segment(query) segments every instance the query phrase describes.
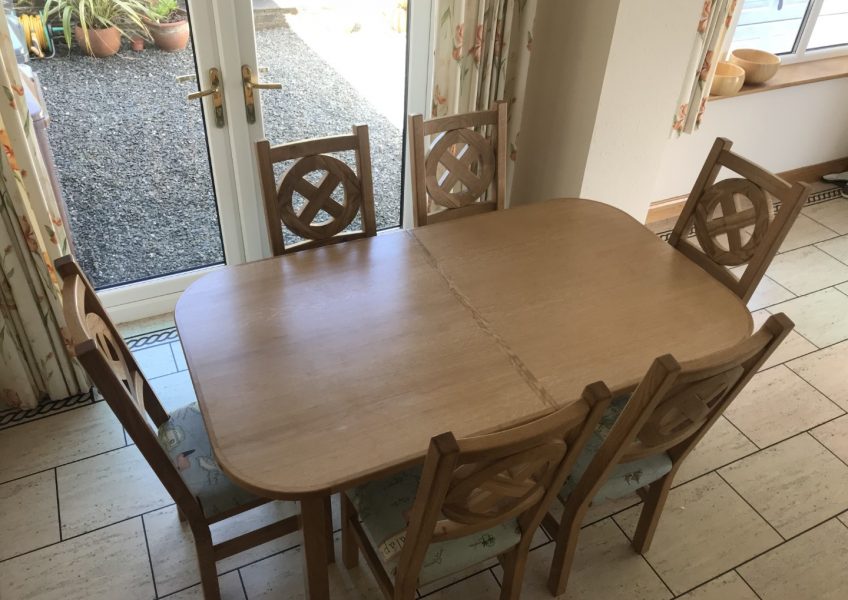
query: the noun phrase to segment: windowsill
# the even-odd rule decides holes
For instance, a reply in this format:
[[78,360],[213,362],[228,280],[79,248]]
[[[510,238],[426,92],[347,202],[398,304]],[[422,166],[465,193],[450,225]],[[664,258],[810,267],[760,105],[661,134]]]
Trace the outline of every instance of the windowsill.
[[[848,76],[848,55],[839,57],[782,65],[775,76],[764,84],[756,85],[744,85],[736,95],[737,96],[746,95],[805,84],[829,80]],[[735,96],[710,96],[710,101],[715,101],[735,97]]]

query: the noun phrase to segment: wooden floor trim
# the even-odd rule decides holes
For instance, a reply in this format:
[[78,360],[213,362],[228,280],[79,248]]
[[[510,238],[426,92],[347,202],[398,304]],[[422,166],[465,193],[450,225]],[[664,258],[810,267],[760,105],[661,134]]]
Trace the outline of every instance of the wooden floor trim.
[[[848,157],[837,159],[778,173],[779,176],[792,183],[800,181],[810,183],[819,182],[822,175],[848,170]],[[674,219],[679,215],[688,197],[688,194],[651,203],[645,223],[650,224],[669,219]]]

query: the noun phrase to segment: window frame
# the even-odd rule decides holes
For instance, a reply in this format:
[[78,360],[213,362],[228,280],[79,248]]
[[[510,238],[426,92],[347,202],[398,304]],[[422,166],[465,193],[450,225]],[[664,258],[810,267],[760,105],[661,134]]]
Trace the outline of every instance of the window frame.
[[[825,0],[810,0],[793,47],[790,52],[779,54],[782,65],[793,64],[838,57],[848,55],[848,42],[839,45],[813,49],[807,48],[814,29],[821,12],[822,7]],[[732,35],[728,35],[725,51],[729,56],[731,46],[736,33],[737,26],[744,8],[744,0],[740,0],[740,7],[735,13],[731,27]]]

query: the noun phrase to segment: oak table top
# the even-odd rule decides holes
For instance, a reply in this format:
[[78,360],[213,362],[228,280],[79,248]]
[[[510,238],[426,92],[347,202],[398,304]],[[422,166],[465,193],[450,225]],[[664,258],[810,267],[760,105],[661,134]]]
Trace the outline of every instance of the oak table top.
[[727,349],[752,333],[752,319],[744,304],[726,288],[625,213],[610,206],[586,200],[560,199],[221,269],[194,282],[177,303],[176,322],[200,406],[218,463],[231,478],[262,496],[295,499],[340,490],[423,459],[430,437],[451,430],[459,437],[501,428],[532,418],[577,399],[585,385],[601,379],[615,392],[632,388],[656,356],[671,352],[680,362]]

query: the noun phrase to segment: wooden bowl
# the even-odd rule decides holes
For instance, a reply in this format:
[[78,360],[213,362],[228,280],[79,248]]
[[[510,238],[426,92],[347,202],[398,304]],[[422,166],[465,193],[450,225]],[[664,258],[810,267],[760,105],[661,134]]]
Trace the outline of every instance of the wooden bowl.
[[746,78],[746,72],[740,67],[729,62],[718,62],[713,80],[711,85],[710,94],[714,96],[732,96],[739,92]]
[[732,51],[730,58],[730,62],[739,66],[746,72],[745,81],[750,84],[761,84],[772,78],[776,73],[780,65],[781,61],[780,57],[771,53],[765,51],[754,49],[737,49]]

